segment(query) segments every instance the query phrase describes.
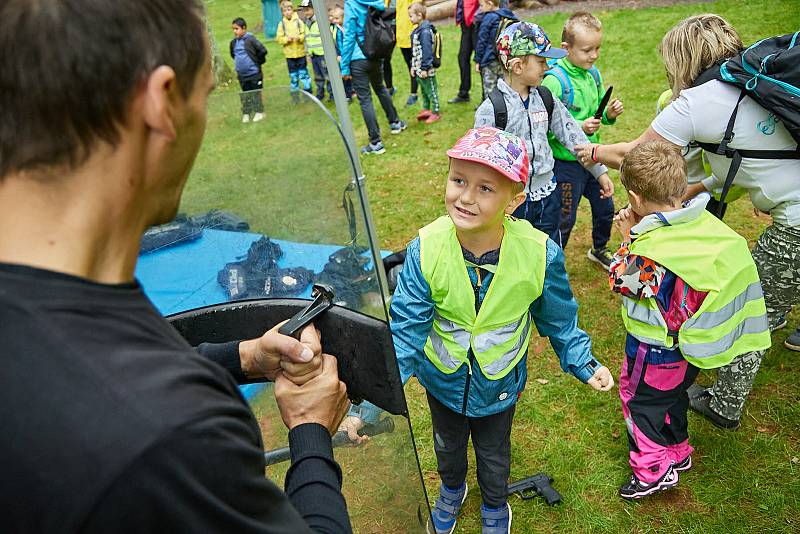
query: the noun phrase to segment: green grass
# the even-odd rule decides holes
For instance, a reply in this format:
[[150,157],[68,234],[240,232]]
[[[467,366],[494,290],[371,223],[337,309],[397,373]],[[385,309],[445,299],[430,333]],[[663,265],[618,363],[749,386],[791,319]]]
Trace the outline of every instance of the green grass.
[[[551,474],[564,498],[563,506],[549,509],[541,500],[512,502],[515,532],[800,532],[800,407],[800,357],[782,347],[789,328],[775,334],[747,405],[742,428],[736,432],[722,431],[693,414],[689,417],[695,464],[675,490],[637,504],[622,502],[615,493],[628,474],[626,435],[616,392],[597,393],[561,372],[547,340],[534,338],[528,363],[530,381],[517,410],[513,435],[513,480],[541,471]],[[308,120],[290,124],[272,120],[245,128],[238,121],[236,82],[212,99],[207,140],[186,192],[184,207],[197,209],[224,205],[252,221],[256,230],[298,240],[341,243],[348,239],[341,206],[341,190],[350,178],[345,161],[322,169],[315,163],[343,149],[331,140],[333,127],[319,120],[320,114],[308,112]],[[800,29],[800,14],[796,0],[746,1],[725,0],[717,2],[594,12],[605,23],[603,54],[598,63],[607,84],[613,84],[626,109],[614,128],[603,128],[603,142],[625,141],[638,135],[651,121],[657,97],[666,86],[666,78],[655,48],[662,34],[681,18],[703,12],[715,12],[727,18],[740,31],[745,42]],[[443,186],[447,168],[446,150],[472,123],[474,105],[443,106],[444,120],[426,127],[412,120],[419,108],[402,108],[408,93],[408,79],[401,56],[395,53],[393,64],[398,93],[394,100],[410,128],[400,136],[384,135],[388,153],[362,160],[381,248],[398,250],[416,235],[417,229],[443,213]],[[592,336],[596,356],[618,374],[625,339],[616,300],[609,291],[604,275],[584,258],[590,242],[590,214],[584,202],[565,257],[573,289],[580,306],[579,324]],[[381,508],[368,498],[373,490],[379,503],[393,502],[378,488],[389,475],[379,456],[360,460],[374,469],[370,478],[345,468],[345,478],[360,489],[348,497],[359,532],[394,531],[381,522]],[[421,387],[414,380],[406,389],[423,473],[431,497],[436,497],[438,485],[427,407]],[[222,50],[227,52],[230,19],[241,15],[253,24],[260,19],[260,1],[207,0],[209,19]],[[265,72],[267,114],[270,119],[279,118],[289,104],[281,87],[289,84],[285,63],[276,43],[266,43],[269,50]],[[438,74],[443,100],[456,94],[458,29],[443,26],[444,62]],[[731,206],[725,221],[752,242],[770,222],[765,216],[755,217],[746,199]],[[480,532],[480,496],[476,490],[467,498],[459,532]],[[554,13],[534,18],[552,36],[558,36],[568,14]],[[356,102],[349,108],[359,142],[366,143],[366,133]],[[618,186],[615,203],[626,202],[615,172],[611,174]],[[800,325],[800,312],[789,316],[790,327]],[[714,374],[704,372],[698,380],[708,384]],[[473,77],[473,98],[480,93],[478,79]],[[388,126],[379,110],[382,130],[388,135]],[[476,489],[474,466],[467,477]]]

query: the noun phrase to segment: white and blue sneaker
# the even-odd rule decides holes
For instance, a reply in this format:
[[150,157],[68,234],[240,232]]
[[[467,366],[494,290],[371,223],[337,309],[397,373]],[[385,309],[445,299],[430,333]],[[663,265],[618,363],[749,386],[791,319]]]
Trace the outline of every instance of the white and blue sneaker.
[[432,534],[451,534],[455,527],[458,514],[462,505],[466,498],[468,491],[466,482],[459,488],[453,489],[449,488],[442,483],[440,486],[440,495],[435,504],[431,515],[432,525],[429,522],[427,531]]
[[390,123],[390,134],[398,134],[407,128],[407,123],[401,120]]
[[377,155],[385,153],[385,148],[382,142],[378,141],[377,143],[371,143],[361,148],[361,153],[366,155],[369,154],[375,154]]
[[505,506],[498,508],[489,508],[483,503],[481,507],[482,527],[482,534],[510,534],[511,530],[512,516],[510,505],[507,502]]

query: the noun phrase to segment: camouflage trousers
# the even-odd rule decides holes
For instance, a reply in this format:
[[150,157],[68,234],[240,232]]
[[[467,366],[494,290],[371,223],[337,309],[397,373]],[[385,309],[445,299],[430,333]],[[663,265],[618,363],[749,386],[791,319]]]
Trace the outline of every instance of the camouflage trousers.
[[[800,304],[800,227],[791,227],[778,224],[773,224],[760,236],[752,252],[759,274],[763,288],[770,328],[777,326],[794,305]],[[710,406],[714,411],[726,418],[734,420],[740,419],[746,399],[751,389],[762,359],[766,351],[756,351],[741,355],[728,365],[719,369],[716,381],[710,391],[712,395]]]
[[482,100],[488,98],[490,92],[497,86],[498,80],[503,78],[503,72],[504,72],[499,60],[495,60],[481,68],[482,86],[483,96]]

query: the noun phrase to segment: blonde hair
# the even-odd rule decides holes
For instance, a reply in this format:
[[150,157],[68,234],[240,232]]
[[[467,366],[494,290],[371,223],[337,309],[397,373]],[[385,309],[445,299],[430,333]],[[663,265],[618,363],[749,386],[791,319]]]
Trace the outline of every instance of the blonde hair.
[[736,55],[743,47],[739,34],[724,18],[714,14],[702,14],[682,20],[666,33],[658,47],[658,51],[662,57],[673,93],[673,98],[677,98],[681,90],[691,86],[697,76],[716,62]]
[[422,19],[425,19],[426,17],[427,10],[425,5],[419,2],[415,2],[410,5],[408,9],[409,13],[413,13],[416,14],[421,15]]
[[669,204],[679,203],[687,189],[687,171],[686,162],[681,153],[680,149],[674,145],[660,141],[648,141],[640,144],[628,152],[624,158],[620,167],[620,179],[626,190],[633,191],[647,201]]
[[602,31],[602,24],[600,20],[589,12],[584,11],[580,11],[573,14],[566,22],[562,32],[562,42],[573,44],[578,26],[584,29],[596,31]]

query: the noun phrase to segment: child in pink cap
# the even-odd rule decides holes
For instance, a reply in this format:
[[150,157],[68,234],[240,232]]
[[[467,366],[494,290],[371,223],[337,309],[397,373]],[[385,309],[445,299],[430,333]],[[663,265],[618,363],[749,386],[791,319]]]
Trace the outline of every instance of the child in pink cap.
[[[447,153],[450,159],[445,196],[447,214],[421,229],[408,248],[407,257],[391,305],[391,329],[401,375],[404,384],[413,374],[427,391],[441,486],[432,514],[431,533],[452,533],[460,509],[467,495],[467,443],[471,436],[477,460],[477,479],[483,503],[481,507],[483,534],[509,533],[512,516],[507,496],[511,456],[511,427],[516,404],[525,387],[528,346],[534,324],[540,335],[549,337],[563,369],[601,392],[613,388],[612,374],[593,357],[589,336],[577,327],[577,306],[570,288],[560,247],[528,222],[509,216],[525,198],[524,188],[528,178],[528,154],[520,137],[491,126],[469,130]],[[365,403],[353,409],[342,425],[355,439],[362,422],[377,422],[377,412]]]

